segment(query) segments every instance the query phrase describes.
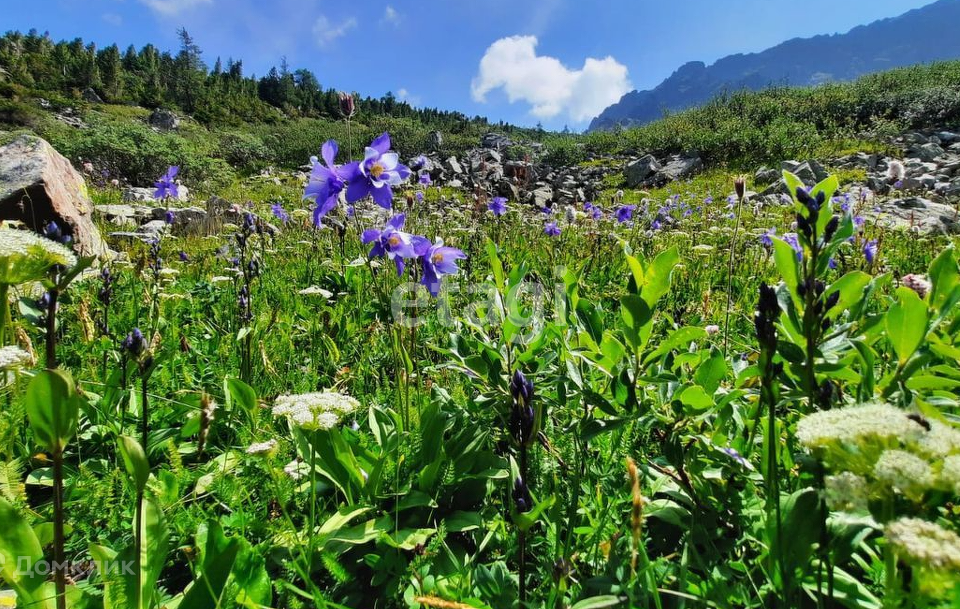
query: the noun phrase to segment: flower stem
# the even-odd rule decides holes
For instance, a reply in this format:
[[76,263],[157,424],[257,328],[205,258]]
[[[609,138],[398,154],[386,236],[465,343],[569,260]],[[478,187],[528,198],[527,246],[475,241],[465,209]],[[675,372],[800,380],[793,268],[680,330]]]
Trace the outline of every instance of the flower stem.
[[65,584],[66,586],[64,544],[65,546],[64,522],[63,493],[63,454],[62,449],[58,449],[53,452],[52,458],[53,462],[54,490],[54,573],[56,592],[56,603],[57,609],[66,609]]

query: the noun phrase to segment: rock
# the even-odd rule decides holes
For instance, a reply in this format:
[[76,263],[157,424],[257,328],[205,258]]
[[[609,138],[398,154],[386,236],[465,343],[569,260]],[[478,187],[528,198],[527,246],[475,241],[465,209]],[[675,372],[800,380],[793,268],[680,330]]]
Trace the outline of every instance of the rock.
[[143,222],[152,218],[153,216],[151,208],[144,206],[124,204],[109,204],[105,205],[95,205],[93,212],[94,216],[120,226],[124,226],[131,225],[138,226]]
[[180,119],[173,111],[158,108],[152,112],[148,120],[151,126],[164,130],[174,130],[178,128],[180,124]]
[[450,171],[455,175],[460,175],[464,173],[463,169],[455,156],[450,156],[444,163],[446,168]]
[[782,173],[773,168],[761,167],[756,172],[754,178],[754,183],[758,185],[767,185],[776,182],[781,176]]
[[928,162],[933,161],[939,157],[944,155],[945,151],[938,144],[932,143],[927,143],[912,148],[908,151],[909,156]]
[[649,154],[641,158],[628,164],[624,171],[624,175],[626,179],[627,186],[631,188],[637,188],[644,184],[648,179],[661,170],[661,166],[654,156]]
[[83,91],[82,96],[85,101],[92,103],[103,104],[103,100],[96,92],[93,88],[88,87]]
[[698,156],[677,156],[664,165],[660,173],[671,180],[679,180],[690,176],[702,170],[704,166],[702,159]]
[[431,151],[439,151],[443,144],[443,137],[441,131],[431,131],[428,137],[428,146]]
[[554,196],[552,187],[548,186],[541,186],[532,191],[531,195],[531,199],[534,205],[538,207],[547,207],[552,203]]
[[783,178],[779,178],[758,194],[762,197],[777,196],[783,194],[789,194],[786,182]]
[[65,157],[60,154],[43,139],[28,135],[22,135],[0,149],[0,219],[18,220],[38,232],[51,221],[55,221],[63,230],[71,235],[75,246],[82,255],[106,256],[109,252],[92,218],[93,206],[88,196],[84,180]]
[[[151,187],[127,187],[122,194],[122,200],[126,202],[140,202],[153,204],[158,201],[153,197],[156,189]],[[189,191],[186,186],[178,185],[178,196],[175,200],[182,201],[187,201],[189,198]]]
[[172,232],[176,235],[190,235],[206,234],[207,222],[208,215],[206,210],[198,207],[172,208],[157,207],[152,210],[152,219],[166,221],[167,212],[173,212],[173,222],[170,226]]
[[879,224],[892,228],[900,228],[909,229],[914,227],[923,234],[936,233],[953,233],[960,232],[960,223],[958,223],[956,210],[951,206],[933,202],[927,199],[919,197],[910,197],[883,202],[879,204],[879,213],[869,212],[863,214],[875,218]]
[[936,136],[942,144],[951,144],[956,142],[960,142],[960,133],[956,133],[948,131],[940,131],[935,134]]
[[501,134],[493,133],[488,133],[481,137],[481,147],[486,148],[500,150],[507,148],[513,145],[513,142],[507,137]]
[[794,174],[805,184],[809,186],[813,185],[826,178],[828,174],[824,168],[816,161],[811,160],[802,162],[792,161],[784,161],[781,166],[783,170],[788,171]]
[[446,185],[451,188],[461,188],[463,187],[463,183],[461,180],[457,179],[453,179],[448,181]]

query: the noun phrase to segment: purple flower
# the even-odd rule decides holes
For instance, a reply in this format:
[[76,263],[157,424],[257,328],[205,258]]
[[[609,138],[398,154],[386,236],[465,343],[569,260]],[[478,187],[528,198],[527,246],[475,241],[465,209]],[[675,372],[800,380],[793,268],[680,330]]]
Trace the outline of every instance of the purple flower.
[[399,185],[411,174],[410,169],[399,163],[398,154],[390,152],[390,135],[385,132],[371,143],[365,150],[364,161],[349,163],[344,168],[348,173],[347,201],[353,203],[371,195],[374,202],[386,209],[391,209],[393,196],[391,186]]
[[863,216],[858,215],[854,217],[853,221],[855,226],[858,227],[863,227],[865,224],[865,220]]
[[862,251],[865,258],[868,264],[873,264],[877,254],[878,245],[877,240],[869,240],[864,243]]
[[179,171],[179,166],[170,166],[167,171],[155,184],[154,199],[163,199],[168,197],[179,198],[178,184],[174,181]]
[[180,250],[179,254],[179,258],[181,262],[187,262],[189,261],[189,257],[186,252]]
[[633,217],[634,210],[636,209],[636,205],[624,205],[619,207],[616,213],[616,218],[618,222],[622,224],[631,221]]
[[770,228],[760,237],[760,241],[762,245],[769,248],[773,246],[773,242],[772,237],[776,235],[776,228]]
[[428,186],[432,184],[432,181],[429,173],[424,172],[419,175],[419,183],[422,185]]
[[168,224],[173,224],[175,220],[175,213],[171,210],[167,210],[165,214],[165,223]]
[[488,205],[488,210],[498,217],[503,215],[507,211],[506,204],[507,200],[503,197],[494,197]]
[[381,257],[385,256],[394,261],[399,277],[404,272],[405,264],[402,259],[418,257],[417,247],[422,247],[423,241],[428,241],[422,237],[415,236],[401,231],[405,221],[405,214],[399,214],[390,219],[382,230],[368,229],[363,232],[361,239],[363,244],[374,243],[369,253],[369,258]]
[[661,229],[662,225],[660,221],[658,220],[654,220],[651,224],[651,229],[657,231]]
[[899,180],[895,182],[893,186],[897,189],[902,189],[903,185],[903,180]]
[[828,267],[831,269],[836,269],[838,265],[835,259],[836,258],[831,257],[828,261]]
[[348,205],[347,208],[347,214],[346,214],[348,218],[353,218],[355,215],[355,207],[352,205]]
[[271,209],[272,213],[280,222],[285,223],[289,221],[290,217],[288,213],[284,209],[281,203],[277,202],[277,203],[272,204]]
[[416,191],[415,193],[415,197],[418,203],[423,203],[424,200],[424,196],[422,191]]
[[798,240],[797,233],[788,233],[783,236],[783,241],[792,247],[795,251],[797,255],[797,259],[800,260],[802,259],[803,249]]
[[544,230],[545,234],[551,237],[557,237],[561,234],[561,230],[558,226],[556,222],[550,222],[545,225]]
[[457,260],[467,258],[466,254],[458,248],[444,245],[442,239],[438,239],[434,245],[428,239],[413,237],[417,240],[416,247],[417,252],[421,257],[423,268],[423,277],[421,282],[434,297],[439,294],[442,275],[455,275],[459,270],[457,266]]
[[418,170],[423,169],[427,165],[428,161],[426,157],[421,154],[414,159],[411,165],[412,168]]
[[313,199],[316,203],[314,211],[314,225],[319,226],[322,218],[336,206],[340,192],[344,189],[348,175],[346,167],[336,166],[334,161],[338,151],[338,144],[333,140],[329,140],[322,145],[321,156],[325,164],[321,164],[316,157],[311,157],[312,168],[309,180],[303,195],[303,199]]
[[602,210],[600,207],[589,202],[584,203],[584,211],[595,221],[599,220],[602,216]]

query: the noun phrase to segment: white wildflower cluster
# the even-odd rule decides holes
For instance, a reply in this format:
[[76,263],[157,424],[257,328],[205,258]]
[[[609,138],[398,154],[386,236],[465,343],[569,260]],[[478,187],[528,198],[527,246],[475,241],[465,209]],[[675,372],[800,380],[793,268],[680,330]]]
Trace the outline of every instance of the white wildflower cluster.
[[251,444],[246,450],[246,454],[250,455],[259,456],[268,455],[274,452],[278,444],[275,439],[269,439],[271,440]]
[[797,424],[797,437],[801,444],[813,451],[836,474],[826,479],[826,498],[832,509],[847,511],[858,511],[866,507],[866,497],[900,495],[916,503],[921,503],[932,489],[960,494],[960,429],[946,422],[930,419],[884,404],[875,403],[819,412],[806,417]]
[[955,453],[960,453],[960,430],[950,425],[931,419],[928,423],[930,429],[917,442],[918,451],[924,455],[935,459],[939,459]]
[[925,430],[920,424],[908,417],[906,412],[890,405],[881,403],[872,403],[818,412],[807,416],[798,423],[796,436],[799,442],[809,449],[826,449],[842,445],[862,444],[866,442],[885,444],[912,438],[919,438]]
[[825,499],[829,508],[833,510],[852,512],[862,512],[868,510],[868,483],[865,478],[851,472],[842,472],[836,475],[826,476],[824,480],[825,488]]
[[960,571],[960,537],[953,531],[946,529],[935,523],[915,518],[902,518],[886,525],[885,532],[887,540],[902,559],[919,566],[939,571]]
[[0,227],[0,284],[15,285],[42,278],[50,267],[54,265],[72,266],[76,264],[76,258],[67,247],[27,230],[14,229],[7,227]]
[[960,496],[960,455],[952,455],[945,458],[943,462],[940,474],[940,480],[943,486]]
[[919,497],[932,485],[934,479],[931,467],[927,461],[911,453],[901,450],[886,450],[881,454],[874,467],[874,477],[880,482],[908,496]]
[[33,359],[27,351],[15,346],[8,346],[0,348],[0,370],[9,370],[30,367],[33,363]]
[[305,430],[330,429],[336,426],[344,416],[355,411],[360,408],[360,404],[355,398],[336,392],[316,392],[303,394],[284,395],[277,398],[272,411],[274,415],[287,417],[292,424]]
[[287,464],[284,468],[284,473],[293,480],[298,480],[309,474],[309,466],[305,463],[296,459],[294,459]]

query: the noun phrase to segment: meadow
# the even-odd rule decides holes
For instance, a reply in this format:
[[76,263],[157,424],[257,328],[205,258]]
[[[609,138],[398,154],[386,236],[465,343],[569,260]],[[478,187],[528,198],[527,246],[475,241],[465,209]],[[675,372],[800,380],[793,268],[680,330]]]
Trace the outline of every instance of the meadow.
[[[116,244],[124,256],[96,265],[65,250],[58,226],[25,244],[22,230],[0,228],[1,288],[17,297],[0,318],[4,377],[0,431],[0,564],[7,605],[38,607],[441,607],[950,607],[959,601],[960,438],[957,417],[960,268],[949,238],[887,229],[860,216],[876,202],[831,177],[810,190],[788,173],[793,202],[779,206],[753,205],[747,183],[716,171],[631,198],[546,211],[500,199],[476,199],[425,183],[391,154],[382,136],[352,165],[327,142],[305,188],[296,180],[242,182],[243,199],[214,231]],[[119,202],[120,190],[110,186],[91,190],[96,204]],[[157,180],[158,198],[176,195],[175,171]]]

